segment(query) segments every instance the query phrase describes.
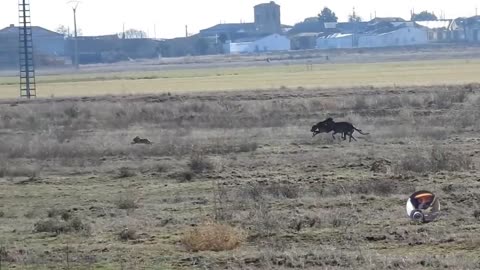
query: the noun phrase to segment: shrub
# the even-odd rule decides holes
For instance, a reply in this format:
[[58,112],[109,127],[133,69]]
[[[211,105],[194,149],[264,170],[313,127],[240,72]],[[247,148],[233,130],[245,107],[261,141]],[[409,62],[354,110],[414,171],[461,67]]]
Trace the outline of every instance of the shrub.
[[65,233],[76,232],[87,231],[89,230],[89,226],[83,222],[80,217],[74,217],[67,221],[56,218],[51,218],[44,220],[39,221],[34,224],[35,232],[59,233]]
[[196,251],[221,251],[232,250],[239,246],[244,242],[245,238],[244,232],[225,224],[213,223],[206,223],[194,228],[187,230],[182,237],[181,242],[188,251],[198,252]]
[[68,210],[64,209],[59,209],[51,208],[53,209],[48,210],[47,214],[49,218],[61,217],[62,220],[68,221],[72,217],[70,212]]
[[418,151],[404,156],[399,162],[396,167],[396,172],[401,173],[405,171],[420,173],[447,171],[458,171],[469,170],[474,168],[471,157],[462,153],[455,153],[454,149],[446,148],[433,147],[431,151],[427,154],[419,152]]
[[268,193],[275,197],[279,197],[291,199],[299,197],[300,189],[297,185],[289,183],[288,184],[278,183],[273,183],[266,188],[266,189]]
[[478,209],[473,212],[473,217],[480,220],[480,210]]
[[67,117],[72,118],[77,118],[80,114],[80,112],[76,104],[71,104],[71,105],[67,107],[64,111],[64,113]]
[[368,109],[368,107],[369,107],[365,96],[361,95],[356,95],[355,98],[353,108],[355,110],[361,110]]
[[125,178],[132,177],[136,175],[134,170],[131,168],[125,167],[121,167],[119,170],[119,175],[118,173],[117,178]]
[[200,173],[211,170],[215,167],[214,166],[213,164],[206,155],[201,152],[194,152],[191,156],[189,161],[188,164],[189,168],[195,173]]
[[360,183],[356,186],[354,192],[360,194],[372,194],[384,196],[389,195],[394,193],[396,188],[396,184],[389,180],[375,180],[373,179],[368,181]]
[[469,156],[462,153],[454,153],[453,149],[449,149],[437,148],[434,147],[430,153],[430,159],[432,166],[432,172],[445,171],[457,171],[468,170],[473,168],[473,164],[472,160]]
[[116,201],[116,205],[119,209],[128,210],[132,210],[138,208],[137,200],[135,199],[133,195],[129,194],[123,194],[125,195],[121,195],[119,199]]
[[157,164],[154,168],[155,172],[159,173],[163,173],[168,171],[169,170],[169,166],[164,164]]
[[255,142],[246,142],[239,145],[239,149],[238,152],[252,152],[257,150],[258,146],[259,145]]
[[465,89],[460,89],[462,90],[449,90],[436,93],[433,97],[432,103],[441,109],[445,109],[449,108],[455,103],[463,103],[467,100],[470,93],[469,90]]
[[428,172],[430,170],[430,166],[429,161],[423,154],[419,152],[414,152],[416,153],[411,153],[406,155],[399,160],[399,162],[395,168],[396,173],[401,173],[405,171],[420,173]]
[[193,181],[195,174],[191,170],[187,169],[185,171],[181,172],[177,175],[177,181],[180,183],[184,183]]

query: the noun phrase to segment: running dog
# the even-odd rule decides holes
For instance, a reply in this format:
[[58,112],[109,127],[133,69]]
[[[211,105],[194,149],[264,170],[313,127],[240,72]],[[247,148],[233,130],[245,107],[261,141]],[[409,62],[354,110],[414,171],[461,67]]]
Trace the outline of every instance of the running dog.
[[334,140],[335,138],[334,134],[341,133],[343,140],[346,140],[346,136],[349,135],[349,143],[352,139],[357,141],[353,135],[354,132],[356,131],[363,135],[369,135],[369,133],[363,133],[363,131],[354,127],[351,123],[347,122],[334,122],[332,118],[327,118],[327,119],[312,126],[311,131],[313,133],[313,137],[320,133],[328,133],[333,131],[332,136]]

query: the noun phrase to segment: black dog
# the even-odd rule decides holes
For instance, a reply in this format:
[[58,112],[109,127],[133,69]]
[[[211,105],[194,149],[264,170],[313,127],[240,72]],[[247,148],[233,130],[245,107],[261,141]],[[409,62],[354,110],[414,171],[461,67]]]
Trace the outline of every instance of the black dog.
[[313,137],[318,134],[321,133],[328,133],[332,131],[333,131],[332,136],[335,140],[335,134],[340,133],[342,134],[342,137],[345,141],[347,134],[349,137],[349,141],[350,143],[353,138],[356,142],[356,140],[353,136],[354,131],[358,131],[358,132],[363,135],[367,135],[370,133],[364,133],[360,130],[354,127],[351,123],[347,122],[334,122],[332,118],[327,118],[326,120],[318,123],[311,128],[311,132],[313,132]]
[[145,138],[141,138],[138,136],[136,136],[131,143],[132,144],[150,144],[148,145],[152,144],[152,142]]

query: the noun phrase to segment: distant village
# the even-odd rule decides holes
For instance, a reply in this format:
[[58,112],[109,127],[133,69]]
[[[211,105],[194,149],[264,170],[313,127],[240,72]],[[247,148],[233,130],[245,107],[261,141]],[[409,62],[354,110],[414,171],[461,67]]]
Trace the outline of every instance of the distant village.
[[[354,9],[347,22],[339,22],[334,12],[327,8],[323,9],[317,17],[308,18],[292,26],[281,24],[281,7],[273,1],[254,6],[254,23],[223,23],[201,30],[196,34],[173,39],[161,40],[149,38],[140,30],[131,30],[122,33],[103,36],[80,36],[76,39],[70,34],[64,31],[53,31],[35,25],[32,30],[36,66],[64,66],[72,63],[75,53],[74,45],[77,41],[79,64],[110,63],[134,59],[140,59],[183,56],[190,55],[226,54],[255,54],[279,51],[306,50],[316,49],[320,50],[406,46],[417,46],[438,43],[480,43],[480,16],[466,17],[451,19],[438,18],[433,14],[425,11],[415,14],[413,11],[409,20],[393,17],[386,18],[378,17],[366,21],[356,15]],[[11,25],[0,30],[0,69],[18,66],[19,26]]]

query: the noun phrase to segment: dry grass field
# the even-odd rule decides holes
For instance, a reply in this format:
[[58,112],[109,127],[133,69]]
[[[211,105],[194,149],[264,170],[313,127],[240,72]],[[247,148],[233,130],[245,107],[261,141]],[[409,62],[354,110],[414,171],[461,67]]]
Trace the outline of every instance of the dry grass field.
[[[313,71],[305,71],[302,65],[293,66],[135,73],[115,73],[47,76],[39,79],[43,97],[32,101],[0,100],[0,269],[480,269],[480,174],[477,170],[480,160],[480,106],[479,61],[452,60],[437,62],[410,62],[316,66]],[[432,224],[411,223],[405,213],[406,198],[417,189],[427,189],[439,194],[443,214]],[[309,127],[327,117],[348,121],[371,135],[354,134],[359,142],[333,140],[330,134],[320,134],[313,138]],[[13,96],[13,79],[1,78],[0,89],[4,98]],[[152,145],[130,144],[135,136],[150,139]],[[57,98],[64,94],[84,97]],[[108,93],[126,96],[101,96]]]
[[[46,98],[51,97],[105,95],[124,95],[158,93],[185,93],[209,91],[219,91],[259,89],[277,89],[283,87],[295,88],[300,87],[306,88],[325,87],[346,87],[363,85],[380,86],[389,86],[459,84],[464,84],[478,81],[478,70],[480,70],[480,60],[446,59],[448,60],[433,60],[367,63],[343,63],[315,64],[311,70],[304,64],[291,64],[284,62],[277,64],[258,66],[198,69],[191,65],[187,69],[151,71],[126,71],[86,73],[51,75],[37,77],[38,96]],[[18,77],[0,77],[0,98],[14,98],[18,96]]]

